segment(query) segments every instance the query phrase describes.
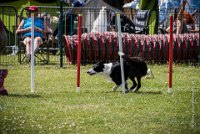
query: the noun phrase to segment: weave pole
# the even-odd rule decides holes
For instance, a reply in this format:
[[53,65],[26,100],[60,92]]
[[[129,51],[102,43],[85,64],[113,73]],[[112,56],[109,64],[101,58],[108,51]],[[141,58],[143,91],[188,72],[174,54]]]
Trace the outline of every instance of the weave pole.
[[77,56],[77,92],[80,92],[80,67],[81,53],[81,41],[82,27],[82,14],[79,14],[78,19],[78,41]]
[[[121,32],[121,27],[120,14],[118,13],[116,14],[117,18],[117,23],[118,35],[119,49],[119,53],[123,53],[122,41]],[[124,66],[123,61],[124,63],[122,56],[123,55],[118,55],[120,56],[120,60],[121,72],[122,86],[122,92],[125,93],[126,92],[125,88],[125,84],[124,71]]]
[[31,92],[34,93],[34,13],[31,13],[31,21],[32,19],[31,28]]
[[169,70],[169,76],[168,80],[169,78],[168,83],[168,93],[172,93],[173,92],[172,89],[172,74],[173,68],[172,70],[173,56],[173,17],[171,14],[170,19],[170,36],[169,51],[169,68],[168,66]]
[[62,31],[63,27],[63,20],[62,22],[63,18],[63,6],[64,0],[60,0],[60,14],[59,23],[60,21],[59,26],[59,31],[60,29],[59,35],[60,33],[59,40],[60,54],[60,67],[63,67],[63,29]]

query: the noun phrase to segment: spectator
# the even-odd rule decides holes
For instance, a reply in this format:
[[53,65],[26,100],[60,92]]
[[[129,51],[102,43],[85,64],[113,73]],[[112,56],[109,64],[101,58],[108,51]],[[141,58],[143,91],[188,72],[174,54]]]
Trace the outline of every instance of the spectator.
[[[79,14],[79,9],[75,9],[77,8],[73,9],[68,9],[65,13],[64,11],[63,24],[63,34],[68,35],[72,35],[77,33],[77,30],[73,31],[74,24],[74,20],[76,19],[78,12]],[[74,7],[84,7],[85,5],[86,0],[69,0],[68,3],[71,3],[71,6]],[[58,34],[59,29],[60,31],[59,23],[58,24],[58,25],[53,32],[53,36],[56,37]],[[61,18],[58,18],[59,21],[60,21],[59,19]]]
[[6,31],[5,31],[3,22],[2,22],[0,18],[0,53],[5,49],[7,42],[7,38]]
[[[195,20],[193,16],[187,11],[185,11],[186,0],[182,0],[184,1],[182,2],[180,8],[178,12],[177,17],[175,17],[175,21],[174,26],[175,26],[174,30],[176,30],[176,34],[186,33],[190,33],[199,32],[199,31],[198,27],[195,27]],[[160,33],[169,33],[170,28],[169,26],[166,30],[162,29],[159,30],[163,31]]]
[[34,46],[34,54],[37,53],[38,49],[41,44],[43,44],[44,39],[47,35],[47,32],[48,34],[50,28],[47,27],[43,18],[39,18],[38,15],[38,7],[34,6],[28,6],[30,7],[26,8],[27,12],[27,18],[23,19],[20,23],[16,31],[16,34],[21,34],[23,39],[23,42],[26,47],[26,56],[28,61],[30,61],[31,53],[31,41],[32,43],[31,36],[31,23],[32,25],[31,13],[34,13]]
[[195,21],[193,17],[189,12],[185,11],[186,0],[183,0],[182,4],[177,16],[177,29],[176,34],[184,33],[199,32],[199,28],[198,30],[196,26],[195,28]]
[[177,17],[177,21],[176,24],[177,22],[176,26],[177,26],[176,34],[179,34],[183,32],[188,32],[187,27],[186,29],[186,24],[188,19],[184,18],[184,13],[186,2],[187,1],[183,0],[182,5],[181,3],[181,7],[178,13]]
[[8,70],[4,69],[0,69],[0,95],[8,95],[8,93],[4,86],[4,80],[6,77],[8,73]]
[[76,0],[72,3],[72,7],[81,7],[85,5],[86,0]]

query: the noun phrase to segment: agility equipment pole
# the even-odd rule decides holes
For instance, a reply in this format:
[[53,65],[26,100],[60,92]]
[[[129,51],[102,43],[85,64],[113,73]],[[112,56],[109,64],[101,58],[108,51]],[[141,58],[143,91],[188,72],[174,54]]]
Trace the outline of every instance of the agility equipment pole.
[[34,13],[31,13],[31,21],[32,19],[31,28],[31,41],[32,39],[31,44],[31,92],[34,93]]
[[64,1],[62,0],[60,0],[60,18],[59,23],[60,21],[59,25],[60,23],[59,28],[60,30],[59,35],[60,33],[59,39],[60,53],[60,67],[63,67],[63,30],[60,29],[63,29],[63,20],[62,22],[63,18],[63,5]]
[[[118,13],[116,14],[117,18],[117,22],[118,36],[119,48],[119,52],[122,53],[123,53],[122,41],[121,32],[121,27],[120,14]],[[118,55],[120,56],[120,60],[121,72],[122,86],[122,92],[125,93],[126,92],[125,88],[125,84],[124,71],[124,67],[122,55]]]
[[78,42],[77,57],[77,92],[80,92],[80,67],[81,53],[81,41],[82,27],[82,14],[79,14],[78,17]]
[[168,73],[169,71],[168,89],[168,93],[172,93],[173,92],[172,89],[172,75],[173,67],[172,69],[173,59],[173,17],[171,14],[170,19],[170,36],[169,51],[169,68],[168,66],[169,70]]

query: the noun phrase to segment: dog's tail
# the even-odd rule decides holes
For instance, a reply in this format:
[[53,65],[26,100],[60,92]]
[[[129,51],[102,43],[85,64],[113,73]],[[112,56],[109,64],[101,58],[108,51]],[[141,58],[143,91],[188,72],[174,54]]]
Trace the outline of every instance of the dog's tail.
[[152,69],[147,69],[147,68],[146,64],[142,58],[138,57],[131,57],[127,56],[123,53],[122,52],[118,52],[119,57],[120,56],[125,60],[131,62],[134,66],[135,62],[136,64],[139,63],[145,64],[144,69],[144,70],[148,70],[146,71],[145,71],[143,75],[145,75],[145,78],[149,78],[153,79],[154,77],[154,75],[152,71],[150,70]]
[[118,52],[118,55],[122,57],[124,60],[134,62],[139,62],[143,61],[141,58],[137,57],[130,57],[121,52]]

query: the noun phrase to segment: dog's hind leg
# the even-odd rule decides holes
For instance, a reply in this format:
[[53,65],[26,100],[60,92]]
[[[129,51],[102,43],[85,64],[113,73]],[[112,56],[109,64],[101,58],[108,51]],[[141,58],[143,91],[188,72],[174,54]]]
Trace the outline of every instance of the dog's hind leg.
[[113,92],[114,92],[121,86],[119,85],[115,85],[113,88]]
[[137,92],[141,86],[141,77],[137,77],[137,80],[138,84],[136,90],[133,92]]
[[125,82],[125,88],[128,92],[129,88],[128,90],[128,84],[129,83]]
[[[129,92],[128,85],[127,81],[126,83],[125,81],[125,85],[126,93],[128,93]],[[119,85],[115,85],[113,88],[113,92],[114,92],[121,86]]]
[[125,89],[126,89],[125,93],[128,93],[130,89],[128,88],[128,84],[129,83],[125,82]]
[[130,90],[134,91],[133,90],[137,85],[137,84],[134,78],[131,79],[133,83],[133,85],[130,89]]

